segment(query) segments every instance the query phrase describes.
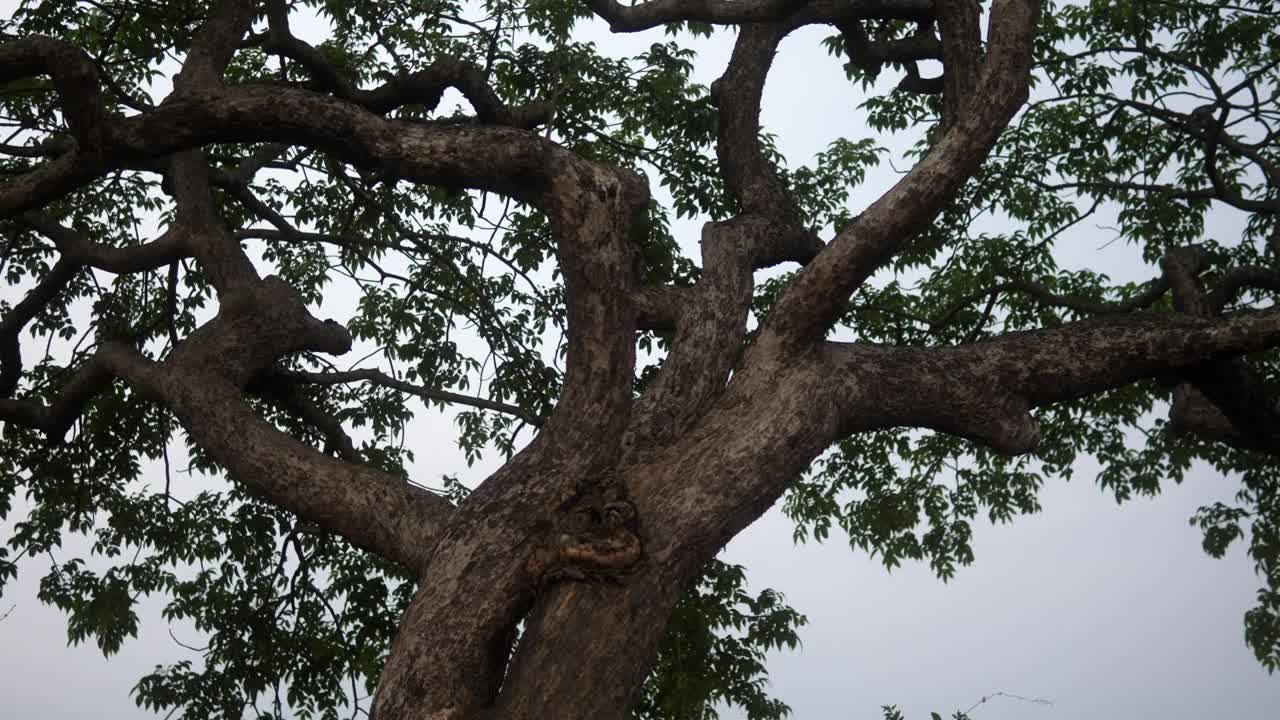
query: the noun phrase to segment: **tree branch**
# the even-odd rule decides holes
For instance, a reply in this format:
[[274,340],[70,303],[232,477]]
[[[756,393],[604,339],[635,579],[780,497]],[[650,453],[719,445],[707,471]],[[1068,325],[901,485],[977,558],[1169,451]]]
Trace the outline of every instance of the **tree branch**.
[[1220,313],[1229,303],[1233,302],[1240,291],[1246,288],[1257,288],[1280,292],[1280,271],[1269,267],[1251,266],[1242,266],[1226,271],[1216,286],[1209,294],[1206,300],[1212,314]]
[[633,299],[636,309],[638,328],[642,330],[671,331],[679,326],[681,316],[686,306],[692,301],[694,293],[691,287],[668,286],[646,286],[637,288],[633,293]]
[[[1280,456],[1280,414],[1275,391],[1240,358],[1224,358],[1203,363],[1178,374],[1194,388],[1175,388],[1174,403],[1169,412],[1173,429],[1186,431],[1202,426],[1210,437],[1239,447],[1262,450]],[[1173,248],[1160,262],[1172,286],[1175,309],[1200,317],[1211,318],[1220,310],[1215,305],[1229,295],[1215,297],[1205,293],[1198,276],[1208,266],[1208,255],[1201,247]],[[1195,406],[1204,401],[1211,402],[1213,409]],[[1179,401],[1192,403],[1192,407],[1179,407]],[[1231,427],[1230,432],[1222,428],[1224,420]],[[1247,278],[1253,273],[1241,273]]]
[[1125,300],[1113,301],[1101,301],[1074,294],[1055,293],[1041,283],[1023,280],[1009,280],[974,292],[958,300],[949,308],[937,317],[927,322],[931,330],[936,330],[946,325],[960,311],[974,302],[1006,292],[1019,292],[1029,295],[1043,305],[1064,308],[1086,315],[1106,315],[1124,313],[1147,308],[1159,300],[1169,289],[1168,279],[1163,277],[1152,280],[1144,290]]
[[805,5],[810,0],[650,0],[637,4],[625,5],[615,0],[592,0],[591,5],[594,12],[609,23],[612,33],[634,32],[677,21],[691,21],[723,24],[774,21],[781,20]]
[[49,405],[28,399],[0,399],[0,419],[42,431],[52,441],[61,441],[76,419],[80,417],[89,401],[111,383],[113,376],[109,369],[110,359],[123,351],[113,344],[101,347],[74,371],[67,382]]
[[378,370],[365,368],[341,372],[320,372],[280,371],[272,374],[292,382],[322,385],[344,384],[354,382],[367,382],[416,396],[428,401],[467,406],[502,413],[519,419],[535,427],[541,426],[543,420],[519,407],[505,403],[446,391],[429,389],[396,379]]
[[590,168],[612,176],[617,172],[582,160],[560,146],[531,133],[498,126],[449,126],[416,124],[384,119],[355,105],[337,102],[327,95],[290,87],[244,85],[170,99],[151,112],[118,120],[118,134],[108,162],[78,154],[64,156],[0,185],[0,217],[7,217],[43,205],[87,183],[109,170],[216,142],[284,142],[323,149],[358,167],[381,168],[390,176],[412,181],[500,193],[547,210],[559,200],[552,188],[560,183],[561,170],[576,167],[573,177]]
[[906,37],[873,41],[864,29],[860,19],[838,22],[837,27],[845,40],[845,48],[851,64],[861,69],[871,78],[876,78],[886,62],[906,65],[908,72],[915,71],[918,75],[917,60],[942,60],[943,48],[938,39],[923,24],[917,33]]
[[1280,455],[1280,408],[1276,407],[1274,401],[1264,400],[1274,396],[1269,393],[1255,393],[1251,395],[1256,401],[1256,406],[1250,409],[1256,424],[1242,426],[1222,411],[1218,405],[1191,383],[1181,383],[1174,388],[1169,418],[1171,431],[1192,434],[1238,448],[1262,451],[1274,455]]
[[746,334],[746,323],[753,290],[753,270],[792,258],[805,263],[824,246],[815,234],[803,226],[799,214],[762,149],[759,137],[759,115],[763,88],[778,44],[790,29],[779,23],[745,25],[740,31],[725,74],[712,85],[712,96],[720,109],[716,153],[726,184],[741,210],[731,221],[705,223],[702,234],[703,273],[682,309],[671,348],[655,380],[637,402],[623,444],[630,462],[683,433],[722,392]]
[[1202,433],[1209,438],[1238,448],[1259,450],[1280,458],[1280,404],[1277,399],[1276,388],[1265,382],[1240,358],[1207,363],[1180,374],[1188,381],[1175,387],[1174,402],[1170,409],[1171,430]]
[[801,271],[780,299],[761,331],[758,348],[789,347],[820,339],[835,321],[852,291],[907,245],[936,215],[984,160],[999,134],[1027,97],[1032,43],[1039,4],[1033,0],[1004,0],[995,3],[990,17],[989,48],[975,91],[960,113],[959,119],[904,178],[840,232],[836,239]]
[[981,69],[980,5],[974,0],[938,0],[937,5],[939,33],[941,37],[944,92],[943,128],[948,127],[958,121],[960,114],[967,103],[973,99],[974,90],[979,80]]
[[278,373],[269,373],[250,385],[248,390],[268,400],[290,414],[300,418],[320,431],[325,437],[325,452],[332,452],[345,461],[351,463],[362,463],[361,458],[351,438],[343,428],[339,420],[331,414],[325,412],[304,397],[294,384]]
[[475,109],[479,123],[505,125],[529,130],[549,122],[554,112],[554,103],[546,101],[511,107],[503,103],[488,83],[484,69],[452,56],[439,57],[429,66],[414,73],[401,75],[373,90],[363,90],[355,87],[314,47],[290,34],[288,22],[288,10],[284,2],[273,0],[268,6],[269,32],[263,47],[265,51],[291,58],[305,67],[319,86],[341,99],[358,104],[379,115],[384,115],[408,103],[420,103],[430,110],[437,106],[445,90],[451,87],[459,90]]
[[803,15],[806,22],[829,22],[833,20],[876,17],[910,19],[926,19],[932,17],[934,3],[930,0],[654,0],[627,6],[616,0],[592,0],[592,8],[597,15],[609,23],[611,31],[617,33],[637,32],[668,23],[688,21],[718,24],[732,24],[780,21]]
[[269,425],[244,404],[240,390],[221,373],[196,359],[175,353],[165,363],[153,363],[124,343],[107,343],[79,367],[49,406],[26,400],[0,399],[0,419],[41,430],[52,439],[60,439],[83,411],[88,402],[119,376],[135,391],[171,409],[198,443],[251,491],[317,525],[336,532],[357,545],[420,571],[434,544],[435,535],[452,509],[446,500],[379,471],[331,459]]
[[1072,400],[1141,380],[1192,371],[1206,363],[1267,348],[1280,341],[1280,309],[1208,319],[1182,314],[1139,312],[1082,321],[1051,329],[1016,333],[953,348],[911,348],[828,343],[821,357],[828,368],[827,379],[838,379],[843,433],[897,426],[925,427],[973,439],[1006,454],[1032,451],[1039,439],[1030,409]]
[[400,563],[412,571],[420,573],[452,508],[445,499],[378,470],[327,457],[316,449],[308,447],[260,418],[243,401],[240,389],[215,372],[203,371],[176,357],[157,365],[134,353],[114,369],[135,391],[170,408],[194,440],[251,492],[364,548]]
[[191,47],[184,61],[182,69],[174,79],[173,84],[176,94],[190,93],[211,89],[220,85],[223,72],[231,60],[245,34],[249,31],[257,9],[257,3],[252,0],[220,0],[211,11],[206,22],[194,36]]
[[823,243],[805,227],[794,204],[779,179],[772,163],[765,157],[759,135],[759,116],[764,86],[779,42],[788,34],[791,28],[778,24],[753,24],[741,29],[725,74],[712,85],[712,96],[720,109],[716,149],[718,161],[729,190],[741,209],[734,226],[751,226],[749,231],[724,233],[730,226],[720,225],[704,237],[704,249],[711,236],[724,236],[724,242],[738,249],[746,262],[745,268],[734,257],[703,257],[706,262],[728,261],[738,274],[792,259],[803,264],[823,249]]
[[103,100],[97,70],[91,58],[79,48],[51,37],[39,36],[11,39],[0,35],[0,84],[40,74],[49,74],[59,95],[63,115],[81,153],[92,154],[102,151],[109,140],[110,122]]
[[[430,576],[405,618],[406,628],[436,627],[431,638],[403,632],[386,670],[379,694],[416,711],[476,706],[486,700],[487,677],[501,681],[502,657],[493,653],[527,605],[530,586],[524,553],[511,553],[547,519],[543,513],[614,467],[632,403],[635,343],[633,233],[643,229],[649,194],[639,176],[585,160],[539,135],[500,126],[426,125],[390,120],[327,95],[287,86],[212,86],[171,96],[151,111],[119,120],[110,154],[100,159],[66,155],[0,187],[0,215],[9,216],[47,203],[113,169],[219,142],[284,142],[322,149],[353,165],[412,181],[498,192],[533,205],[548,215],[564,280],[569,330],[565,383],[559,402],[532,445],[472,494],[449,531],[454,538],[481,531],[506,553],[478,569],[476,548],[465,543],[443,543],[432,558]],[[242,406],[239,389],[285,354],[306,349],[340,352],[351,339],[341,327],[312,318],[298,296],[278,279],[259,280],[214,213],[206,213],[207,172],[195,151],[170,173],[180,213],[189,212],[202,237],[192,239],[192,252],[219,286],[219,315],[178,344],[149,390],[184,423],[192,437],[234,475],[272,501],[368,547],[420,568],[434,546],[434,528],[398,481],[362,482],[362,472],[281,435]],[[456,604],[479,593],[503,595],[504,602],[474,609]],[[420,685],[426,667],[437,681],[430,689]],[[334,506],[351,507],[332,517]]]
[[57,262],[46,276],[16,305],[0,321],[0,397],[10,397],[16,389],[21,375],[22,367],[19,337],[22,330],[49,302],[67,287],[80,269],[80,266],[64,257]]
[[74,229],[46,219],[33,213],[28,213],[20,217],[18,221],[51,240],[62,255],[62,259],[78,266],[87,266],[116,274],[126,274],[156,269],[188,256],[186,227],[176,224],[154,240],[140,245],[119,247],[113,247],[93,242]]

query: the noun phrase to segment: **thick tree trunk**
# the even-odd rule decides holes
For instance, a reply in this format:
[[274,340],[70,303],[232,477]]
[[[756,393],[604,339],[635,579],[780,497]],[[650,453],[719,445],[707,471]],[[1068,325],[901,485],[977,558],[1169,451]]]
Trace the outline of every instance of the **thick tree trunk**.
[[[265,48],[303,63],[328,89],[223,84],[223,73],[256,17],[256,2],[223,0],[195,39],[172,96],[152,110],[123,118],[105,112],[93,60],[67,44],[44,37],[0,43],[0,81],[50,74],[75,144],[65,155],[0,186],[0,211],[52,239],[62,257],[37,288],[0,323],[0,395],[18,384],[17,335],[40,307],[86,267],[127,273],[194,259],[218,294],[218,315],[181,341],[164,361],[149,361],[127,342],[104,342],[50,404],[0,398],[0,417],[61,437],[94,395],[116,380],[173,412],[194,440],[252,493],[415,572],[419,585],[397,631],[371,711],[377,720],[621,719],[629,716],[677,599],[726,542],[765,512],[824,449],[849,434],[905,425],[960,435],[1004,453],[1028,452],[1039,440],[1032,409],[1171,373],[1188,380],[1176,395],[1180,424],[1214,437],[1275,450],[1275,433],[1242,433],[1240,426],[1276,415],[1274,404],[1238,401],[1258,384],[1231,358],[1280,344],[1280,310],[1222,316],[1194,281],[1202,263],[1172,252],[1149,304],[1172,287],[1179,313],[1132,312],[954,347],[904,347],[830,343],[824,339],[858,287],[911,244],[982,165],[1000,133],[1027,98],[1037,1],[996,0],[983,47],[977,5],[969,0],[848,2],[813,1],[591,3],[619,31],[637,30],[678,19],[743,22],[728,69],[711,91],[719,113],[717,155],[737,215],[702,230],[702,278],[692,287],[637,287],[634,257],[650,195],[637,174],[586,160],[526,128],[548,114],[546,103],[511,109],[499,103],[478,69],[451,58],[370,91],[355,89],[316,50],[288,33],[286,4],[269,2]],[[353,341],[345,328],[311,316],[299,294],[277,277],[262,278],[216,210],[212,187],[236,181],[211,168],[199,148],[207,143],[300,143],[396,179],[502,193],[539,209],[549,219],[564,284],[568,331],[564,392],[535,439],[457,508],[388,474],[326,456],[279,431],[245,404],[246,393],[292,352],[345,353]],[[759,107],[773,54],[787,33],[814,22],[836,26],[864,67],[941,58],[947,68],[939,83],[911,82],[943,92],[943,122],[930,152],[888,192],[824,244],[797,210],[760,144]],[[134,248],[105,247],[27,211],[49,204],[110,171],[140,167],[164,174],[178,211],[172,227],[156,241]],[[387,120],[391,110],[448,88],[460,88],[477,108],[475,124],[429,124]],[[803,266],[754,335],[747,326],[755,271],[786,261]],[[673,345],[655,381],[634,398],[637,329],[672,330]],[[860,26],[866,17],[913,20],[921,31],[908,39],[874,45]]]

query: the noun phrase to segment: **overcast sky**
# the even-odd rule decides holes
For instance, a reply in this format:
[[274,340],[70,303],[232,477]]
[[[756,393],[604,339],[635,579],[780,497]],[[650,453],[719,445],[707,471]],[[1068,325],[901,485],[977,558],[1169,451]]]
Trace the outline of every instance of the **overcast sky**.
[[[1154,500],[1141,499],[1119,506],[1093,484],[1094,468],[1082,462],[1074,482],[1049,484],[1041,495],[1044,512],[1003,527],[975,527],[976,562],[944,586],[924,567],[912,564],[888,574],[878,562],[849,550],[837,530],[826,545],[792,546],[790,522],[774,510],[728,545],[724,559],[748,566],[752,588],[774,587],[809,618],[801,649],[772,655],[773,692],[791,705],[800,720],[880,718],[880,705],[898,704],[910,719],[964,710],[996,691],[1046,700],[1050,705],[997,696],[971,712],[974,718],[1047,720],[1228,717],[1240,720],[1273,720],[1280,715],[1280,677],[1269,677],[1244,645],[1242,618],[1259,583],[1239,544],[1223,561],[1207,558],[1188,519],[1198,506],[1233,496],[1237,483],[1201,468]],[[14,609],[0,624],[0,717],[131,720],[155,717],[134,707],[128,691],[143,673],[182,654],[158,616],[161,599],[144,601],[142,635],[106,661],[93,646],[66,647],[65,617],[34,600],[36,585],[48,562],[28,563],[0,600],[0,613]],[[857,94],[819,44],[823,30],[809,29],[785,41],[765,92],[764,122],[793,163],[805,162],[837,136],[862,137]],[[1122,280],[1151,276],[1106,230],[1088,225],[1064,241],[1064,266],[1092,266]],[[467,473],[447,418],[434,415],[418,421],[416,437],[444,438],[420,449],[416,470],[428,481],[448,472],[480,479],[484,467]],[[731,36],[721,32],[698,62],[699,79],[708,83],[722,71]],[[598,43],[620,55],[665,40],[660,31],[619,38],[597,30]],[[866,205],[895,178],[886,168],[857,193],[854,205]],[[1240,225],[1237,215],[1215,214],[1211,231],[1228,236]],[[696,225],[677,226],[686,249],[696,258]],[[199,642],[186,628],[177,627],[179,640]],[[6,538],[21,508],[0,526]],[[0,0],[0,12],[7,16],[16,2]]]

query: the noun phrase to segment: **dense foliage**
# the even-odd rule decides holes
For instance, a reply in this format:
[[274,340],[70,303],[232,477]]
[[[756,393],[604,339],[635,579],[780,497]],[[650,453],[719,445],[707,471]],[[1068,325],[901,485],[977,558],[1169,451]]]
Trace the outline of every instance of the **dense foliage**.
[[[1275,268],[1280,250],[1280,7],[1271,2],[1134,2],[1045,3],[1035,50],[1032,96],[982,168],[922,237],[852,297],[836,335],[894,345],[957,344],[1139,307],[1173,307],[1158,278],[1116,282],[1101,269],[1065,266],[1056,243],[1087,222],[1113,226],[1112,236],[1154,266],[1173,247],[1201,244],[1211,260],[1207,284],[1237,283],[1221,300],[1226,311],[1268,304],[1275,278],[1237,281],[1212,268]],[[118,384],[93,399],[61,444],[9,421],[0,446],[0,514],[11,531],[0,551],[0,584],[13,577],[22,558],[49,558],[39,597],[67,612],[69,637],[112,653],[137,632],[139,597],[162,594],[167,619],[186,621],[207,638],[198,658],[160,666],[133,688],[138,705],[191,717],[337,717],[371,694],[413,584],[404,570],[220,479],[220,468],[162,407]],[[419,416],[448,410],[468,463],[509,455],[527,442],[555,405],[563,377],[564,291],[546,218],[532,208],[498,196],[380,178],[317,148],[267,143],[209,146],[219,213],[253,258],[347,326],[356,339],[359,377],[307,383],[335,366],[320,354],[300,353],[255,391],[254,406],[285,431],[329,452],[435,487],[456,502],[468,491],[455,477],[425,478]],[[682,222],[726,219],[737,210],[715,163],[717,117],[708,86],[695,80],[699,50],[735,28],[677,21],[640,54],[625,58],[582,35],[593,23],[587,2],[306,0],[290,3],[292,29],[333,67],[335,95],[388,83],[446,57],[472,63],[505,107],[555,106],[544,134],[582,156],[641,171],[655,190],[637,257],[645,283],[688,285],[700,276]],[[1246,640],[1267,669],[1280,669],[1280,467],[1273,454],[1173,432],[1167,415],[1171,381],[1146,381],[1038,411],[1042,440],[1032,453],[1008,457],[953,435],[902,428],[853,435],[827,451],[785,497],[799,539],[826,539],[835,527],[888,565],[924,560],[945,580],[970,561],[973,522],[1007,522],[1038,509],[1037,491],[1048,480],[1070,477],[1077,457],[1094,456],[1103,468],[1097,482],[1119,500],[1158,492],[1201,461],[1241,482],[1236,504],[1205,507],[1193,518],[1211,555],[1245,540],[1263,583],[1246,621]],[[211,316],[215,295],[208,277],[186,260],[141,273],[80,272],[31,310],[22,298],[57,270],[59,241],[42,222],[67,227],[103,246],[136,246],[174,219],[174,204],[152,168],[119,169],[43,208],[39,220],[17,217],[0,226],[0,396],[50,400],[100,338],[126,336],[146,355],[161,359]],[[782,717],[788,708],[767,694],[764,652],[794,645],[804,619],[771,590],[749,593],[742,569],[714,562],[676,608],[639,708],[639,717],[706,717],[728,704],[757,719]],[[854,125],[817,158],[771,157],[802,216],[824,237],[860,211],[850,200],[871,169],[898,159],[882,147],[894,134],[919,138],[909,156],[925,154],[943,114],[942,97],[896,85],[919,76],[914,60],[871,62],[848,46],[856,36],[833,31],[827,47],[865,97],[866,128]],[[0,38],[48,34],[84,48],[99,69],[110,110],[128,116],[152,108],[209,10],[204,2],[23,0],[0,26]],[[26,78],[0,85],[0,181],[57,158],[69,141],[51,81]],[[282,51],[263,17],[226,70],[230,83],[322,83],[304,54]],[[484,109],[449,97],[405,104],[392,117],[447,124]],[[651,381],[671,335],[649,330],[638,339],[650,365],[636,375],[637,393]],[[762,275],[752,311],[764,319],[791,274]],[[896,20],[870,28],[876,42],[911,38],[915,24]],[[1246,358],[1269,388],[1280,379],[1275,351]]]

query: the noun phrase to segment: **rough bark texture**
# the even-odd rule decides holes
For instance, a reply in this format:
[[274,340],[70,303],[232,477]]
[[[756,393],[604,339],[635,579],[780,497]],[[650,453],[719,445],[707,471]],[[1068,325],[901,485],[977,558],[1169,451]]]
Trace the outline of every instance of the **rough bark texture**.
[[[420,588],[403,619],[373,705],[377,720],[624,718],[635,701],[666,621],[683,588],[729,539],[762,514],[826,447],[851,433],[896,426],[924,427],[962,436],[1004,453],[1028,452],[1039,438],[1030,410],[1153,377],[1182,379],[1174,410],[1180,426],[1223,441],[1277,450],[1275,405],[1250,392],[1254,383],[1232,358],[1280,344],[1280,310],[1221,316],[1194,281],[1197,266],[1172,258],[1147,297],[1122,307],[1093,307],[1098,319],[954,347],[896,347],[830,343],[824,338],[853,291],[913,241],[976,170],[1027,97],[1031,47],[1039,8],[1035,0],[996,0],[982,53],[974,2],[693,1],[656,0],[633,6],[608,1],[591,3],[616,31],[636,31],[678,19],[743,24],[728,69],[716,85],[721,169],[740,213],[703,229],[701,280],[686,288],[639,287],[633,272],[633,240],[650,194],[637,175],[576,157],[528,128],[548,117],[549,107],[503,108],[476,69],[451,59],[378,89],[357,89],[327,68],[323,56],[290,34],[284,4],[270,3],[264,49],[299,60],[317,77],[312,87],[224,85],[220,77],[259,9],[251,1],[220,2],[196,40],[169,99],[149,111],[122,118],[104,112],[94,66],[73,47],[45,37],[0,42],[0,82],[47,73],[57,88],[74,145],[38,169],[0,185],[0,217],[15,219],[52,240],[62,259],[0,323],[0,419],[61,437],[93,394],[118,381],[169,409],[199,444],[252,492],[417,573]],[[218,180],[200,148],[216,143],[270,141],[320,148],[383,177],[495,192],[535,205],[550,219],[565,284],[569,329],[564,392],[535,439],[457,508],[401,480],[308,448],[258,417],[244,400],[254,383],[290,352],[343,353],[352,342],[344,327],[312,316],[299,295],[279,278],[261,276],[217,215],[209,188]],[[912,47],[861,47],[872,62],[944,59],[945,131],[920,163],[830,241],[823,243],[800,218],[758,144],[759,104],[773,54],[787,32],[821,22],[848,30],[865,18],[911,19],[923,27]],[[145,359],[128,342],[104,342],[49,406],[12,396],[22,369],[17,338],[38,307],[86,267],[121,273],[160,267],[184,259],[198,262],[218,292],[219,311],[161,363]],[[127,249],[104,248],[40,216],[39,208],[115,169],[139,167],[165,173],[179,212],[170,229],[149,244]],[[753,271],[783,262],[804,265],[743,355]],[[461,88],[479,113],[472,124],[413,124],[384,117],[405,102],[439,97],[445,87]],[[635,334],[640,327],[674,330],[673,347],[653,385],[634,402]],[[1022,290],[1065,305],[1087,303],[1012,283],[996,290]],[[1178,312],[1143,311],[1172,286]],[[293,375],[296,383],[380,378]],[[513,656],[507,653],[513,630],[523,620],[524,634]],[[1242,285],[1274,281],[1268,277],[1236,277]]]

